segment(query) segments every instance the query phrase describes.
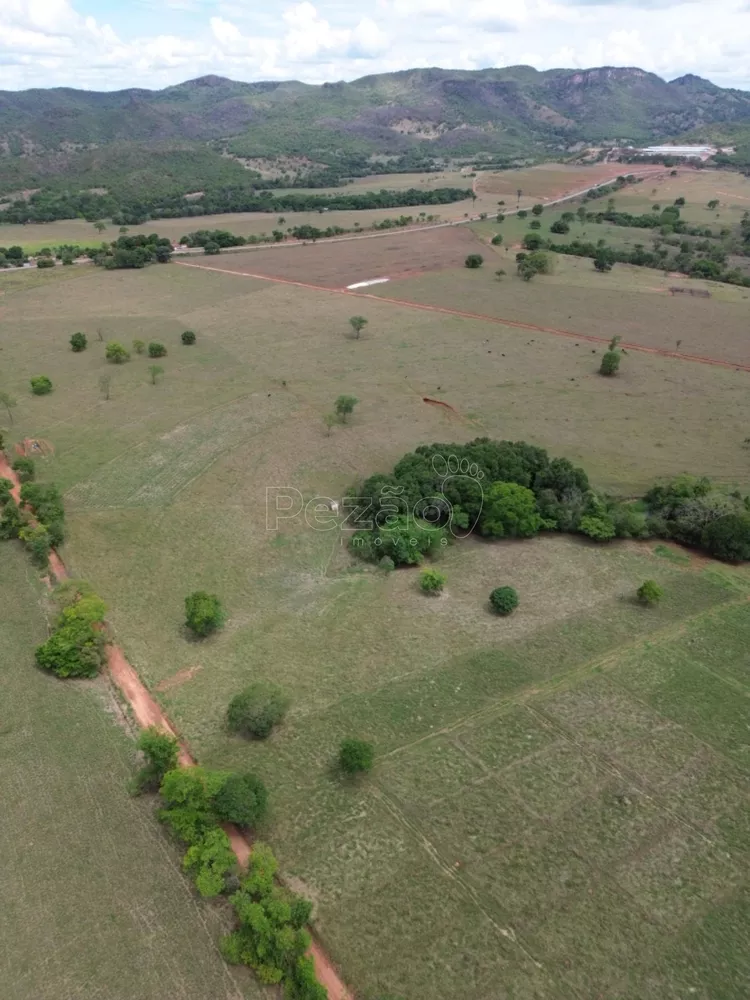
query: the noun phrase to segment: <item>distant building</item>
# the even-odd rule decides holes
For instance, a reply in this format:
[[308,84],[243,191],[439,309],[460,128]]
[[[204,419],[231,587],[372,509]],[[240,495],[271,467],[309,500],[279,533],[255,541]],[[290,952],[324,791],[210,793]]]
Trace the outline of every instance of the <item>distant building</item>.
[[684,146],[668,145],[661,145],[643,148],[639,151],[645,155],[652,155],[682,157],[687,158],[706,159],[716,154],[717,151],[716,147],[707,145],[688,145]]

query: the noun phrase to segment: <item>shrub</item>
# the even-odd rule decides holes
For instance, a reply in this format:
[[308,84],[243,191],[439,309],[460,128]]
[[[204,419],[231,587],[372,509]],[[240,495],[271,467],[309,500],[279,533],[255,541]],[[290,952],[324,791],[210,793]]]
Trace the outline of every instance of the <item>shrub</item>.
[[42,269],[55,267],[55,263],[54,259],[50,257],[45,256],[37,258],[36,264],[37,268]]
[[136,746],[144,755],[146,762],[136,777],[136,786],[139,791],[157,791],[166,773],[177,766],[179,746],[177,739],[173,736],[151,725],[140,733]]
[[477,269],[482,267],[484,261],[482,255],[478,254],[469,254],[465,260],[465,267],[471,269]]
[[390,556],[384,556],[379,560],[378,565],[382,572],[388,574],[392,572],[395,568],[395,562]]
[[579,525],[579,531],[596,541],[608,541],[615,537],[616,533],[614,524],[610,518],[591,515],[586,515],[581,518]]
[[213,772],[200,767],[175,768],[165,774],[160,787],[160,794],[165,806],[159,812],[160,819],[168,824],[177,837],[188,844],[195,844],[211,829],[217,825],[217,819],[214,813],[212,804],[214,796],[218,793],[229,776],[228,772]]
[[266,739],[274,727],[282,721],[289,706],[289,700],[280,688],[272,684],[264,682],[256,682],[232,698],[227,709],[227,724],[232,731],[250,739]]
[[36,662],[41,668],[49,670],[60,678],[96,676],[101,668],[104,658],[104,635],[89,622],[79,619],[73,619],[58,627],[46,642],[36,649]]
[[376,562],[387,556],[398,566],[420,564],[426,554],[434,555],[440,551],[447,539],[445,528],[430,525],[423,521],[404,517],[392,518],[392,523],[386,524],[377,523],[374,529],[355,532],[349,543],[354,554],[367,561]]
[[87,348],[87,340],[86,335],[81,332],[76,332],[70,337],[70,342],[73,352],[81,352]]
[[35,395],[42,395],[49,394],[52,390],[53,386],[49,377],[45,375],[41,375],[30,378],[31,391]]
[[503,242],[503,236],[499,233],[492,237],[491,242],[493,246],[500,246]]
[[420,575],[420,587],[423,592],[430,594],[443,592],[442,591],[446,582],[446,576],[434,568],[429,568],[422,571]]
[[[0,477],[0,506],[3,506],[12,500],[12,495],[11,491],[14,485],[12,481],[5,478]],[[0,439],[0,447],[2,446],[2,442]]]
[[649,579],[643,582],[637,591],[638,600],[642,603],[648,605],[657,604],[663,595],[663,589],[654,581]]
[[27,520],[18,506],[12,502],[8,502],[4,504],[2,514],[0,517],[0,540],[9,540],[19,538],[21,530],[26,526]]
[[539,216],[543,213],[544,207],[542,204],[535,204],[531,209],[532,215]]
[[196,336],[194,332],[189,330],[183,332],[181,336],[181,341],[183,345],[191,345],[195,344],[196,340]]
[[130,356],[129,352],[118,342],[112,341],[107,343],[105,350],[105,356],[106,360],[114,364],[121,364],[129,360]]
[[16,472],[21,483],[31,483],[35,478],[35,466],[33,460],[27,457],[18,457],[12,464],[12,468]]
[[479,524],[480,533],[485,536],[501,538],[506,537],[519,538],[532,537],[545,525],[538,510],[535,496],[532,490],[512,482],[495,482],[488,490]]
[[216,814],[222,821],[233,823],[240,827],[255,827],[266,815],[268,800],[268,792],[262,781],[251,773],[235,773],[228,776],[212,801]]
[[505,215],[502,213],[498,213],[496,217],[496,221],[497,223],[501,223],[505,221]]
[[702,539],[703,546],[716,558],[730,562],[750,561],[750,514],[732,514],[714,520],[705,528]]
[[207,831],[193,844],[188,849],[183,860],[183,869],[193,876],[197,890],[202,897],[211,898],[220,894],[225,889],[225,877],[235,867],[237,860],[227,835],[222,829],[217,827]]
[[151,342],[148,346],[148,355],[152,358],[157,358],[165,356],[167,354],[167,350],[165,346],[158,342]]
[[49,533],[43,525],[25,526],[19,531],[19,537],[25,544],[30,551],[32,562],[41,569],[47,568],[52,545]]
[[374,747],[370,743],[355,739],[346,739],[341,742],[339,752],[339,765],[346,774],[352,775],[370,771],[374,763]]
[[604,376],[615,376],[620,368],[621,354],[620,350],[608,350],[603,355],[600,366],[599,373]]
[[221,253],[221,249],[218,243],[210,241],[205,244],[204,249],[204,255],[217,255]]
[[557,234],[565,234],[569,233],[570,229],[570,225],[568,223],[561,220],[556,220],[550,227],[550,232]]
[[21,501],[30,508],[37,519],[47,526],[56,522],[64,521],[64,506],[59,490],[54,484],[40,484],[32,482],[26,482],[21,488]]
[[146,346],[144,341],[140,339],[135,339],[132,341],[132,345],[133,351],[137,354],[143,354]]
[[540,249],[544,242],[543,238],[539,233],[533,232],[528,232],[523,239],[522,244],[525,249],[529,251],[535,251]]
[[185,598],[186,618],[186,625],[198,636],[203,637],[207,636],[223,626],[226,616],[218,597],[203,591],[193,593]]
[[359,401],[356,397],[349,395],[341,395],[335,400],[334,407],[335,411],[340,420],[345,423],[348,416],[352,413],[355,406]]
[[541,223],[540,221],[535,219],[531,221],[529,225],[531,230],[540,230],[541,228]]
[[525,219],[528,215],[528,211],[526,210],[519,210],[517,213],[517,217],[520,219]]
[[519,598],[516,590],[509,586],[503,586],[492,591],[490,595],[490,603],[494,611],[499,614],[505,616],[511,614],[517,607],[519,603]]

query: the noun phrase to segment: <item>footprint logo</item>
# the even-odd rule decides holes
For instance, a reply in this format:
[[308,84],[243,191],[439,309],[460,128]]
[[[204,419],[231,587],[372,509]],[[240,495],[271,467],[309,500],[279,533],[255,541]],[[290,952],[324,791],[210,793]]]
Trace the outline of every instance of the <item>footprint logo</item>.
[[440,481],[440,487],[444,506],[446,502],[449,509],[448,527],[454,538],[465,538],[474,530],[482,513],[484,498],[484,492],[482,484],[484,473],[477,464],[453,455],[446,458],[440,454],[432,457],[432,466]]

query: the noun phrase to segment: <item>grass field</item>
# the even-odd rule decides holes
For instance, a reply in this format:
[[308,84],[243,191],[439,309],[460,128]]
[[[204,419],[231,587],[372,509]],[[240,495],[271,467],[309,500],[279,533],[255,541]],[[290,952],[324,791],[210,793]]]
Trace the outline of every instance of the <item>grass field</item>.
[[0,919],[0,978],[4,1000],[56,1000],[89,996],[98,1000],[188,1000],[257,998],[261,995],[250,978],[224,965],[216,947],[222,928],[219,912],[199,905],[179,869],[179,856],[166,839],[147,802],[130,798],[125,788],[135,766],[132,739],[122,728],[121,713],[105,681],[62,684],[34,668],[33,647],[46,637],[45,598],[21,547],[4,541],[0,555],[0,664],[3,692],[0,732],[3,762],[0,792],[4,809],[0,837],[4,859],[0,879],[3,907]]
[[[750,570],[726,568],[664,546],[627,542],[605,547],[557,535],[520,543],[463,542],[446,551],[440,566],[449,579],[443,597],[425,598],[411,569],[386,576],[352,562],[339,531],[312,531],[299,516],[267,529],[267,487],[338,497],[360,477],[382,470],[420,443],[488,437],[528,440],[584,465],[595,485],[628,496],[683,470],[749,488],[747,372],[630,351],[616,380],[600,379],[589,343],[391,303],[173,264],[136,273],[69,269],[49,274],[13,274],[3,286],[2,388],[18,396],[13,435],[48,438],[56,449],[40,473],[64,488],[70,535],[63,554],[72,572],[92,580],[111,608],[109,618],[128,656],[204,764],[254,768],[271,788],[271,815],[264,830],[294,885],[316,901],[315,926],[358,999],[451,1000],[468,995],[483,1000],[745,1000],[750,969],[748,669]],[[619,267],[603,277],[566,258],[550,278],[494,280],[492,271],[512,259],[489,248],[487,264],[476,274],[458,266],[384,285],[382,295],[660,345],[744,360],[746,306],[738,289],[687,305],[665,294],[661,274]],[[223,715],[231,695],[255,678],[281,683],[293,700],[286,724],[265,744],[247,744],[226,734]],[[182,628],[184,594],[199,588],[220,594],[230,614],[225,630],[205,643],[188,642]],[[105,340],[160,339],[168,345],[163,381],[151,386],[144,357],[108,368],[96,330]],[[344,783],[331,771],[337,743],[349,734],[374,741],[376,771],[362,782]],[[522,604],[509,620],[487,612],[488,591],[506,582],[518,588]],[[351,422],[327,435],[322,418],[341,392],[360,398]],[[655,609],[640,608],[633,592],[646,577],[663,585],[666,599]],[[44,371],[54,379],[55,392],[41,399],[26,393],[27,378]],[[79,328],[90,335],[89,349],[79,356],[68,350],[68,336]],[[354,312],[370,319],[360,341],[345,336]],[[261,255],[249,253],[219,259],[240,271]],[[195,347],[182,347],[178,334],[189,327],[198,333]],[[111,399],[102,400],[97,379],[112,374]],[[446,400],[456,413],[423,403],[424,395]],[[203,996],[224,995],[204,982]]]

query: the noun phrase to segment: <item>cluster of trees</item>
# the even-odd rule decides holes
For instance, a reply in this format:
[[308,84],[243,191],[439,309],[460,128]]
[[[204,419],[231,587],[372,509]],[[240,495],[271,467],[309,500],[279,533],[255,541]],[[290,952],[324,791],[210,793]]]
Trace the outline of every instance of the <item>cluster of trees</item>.
[[61,545],[65,537],[65,514],[61,494],[55,484],[39,484],[34,482],[35,468],[32,459],[20,457],[13,462],[13,468],[22,484],[20,505],[16,505],[11,494],[12,483],[6,479],[0,479],[0,540],[19,539],[25,544],[35,565],[41,569],[48,569],[51,548]]
[[163,263],[170,263],[173,250],[171,242],[167,237],[160,237],[156,234],[131,236],[123,235],[113,242],[104,250],[100,250],[92,257],[94,264],[109,269],[140,269],[154,262]]
[[[578,532],[598,541],[622,538],[665,537],[703,547],[715,558],[739,562],[750,558],[750,498],[720,490],[708,481],[682,477],[669,487],[657,487],[636,504],[598,493],[591,486],[585,471],[564,458],[551,459],[545,450],[522,442],[496,441],[481,437],[467,444],[439,444],[423,446],[401,459],[391,474],[378,474],[365,481],[347,501],[357,508],[354,519],[360,526],[349,542],[354,553],[370,562],[387,559],[397,566],[420,564],[425,556],[435,555],[453,539],[474,532],[489,538],[528,538],[542,531]],[[472,475],[455,475],[446,468],[445,455],[451,455],[451,464],[472,469]],[[617,352],[616,341],[609,350]]]
[[56,622],[54,630],[46,642],[37,647],[35,654],[37,665],[61,678],[90,678],[98,674],[105,660],[105,636],[103,625],[106,608],[104,603],[92,590],[89,585],[78,581],[69,581],[56,589],[55,596],[61,606],[61,612]]
[[276,194],[265,181],[263,189],[246,185],[207,187],[200,198],[186,198],[184,194],[156,193],[137,198],[128,195],[100,194],[43,189],[27,199],[17,199],[3,213],[3,222],[14,223],[45,222],[83,217],[91,222],[110,217],[115,225],[141,225],[150,219],[187,217],[240,212],[259,212],[268,213],[391,208],[428,204],[437,205],[460,201],[471,197],[471,190],[453,187],[422,189],[387,190],[329,195],[321,195],[290,191]]

